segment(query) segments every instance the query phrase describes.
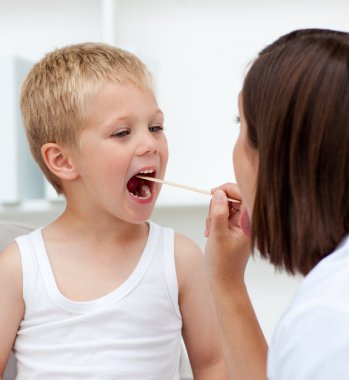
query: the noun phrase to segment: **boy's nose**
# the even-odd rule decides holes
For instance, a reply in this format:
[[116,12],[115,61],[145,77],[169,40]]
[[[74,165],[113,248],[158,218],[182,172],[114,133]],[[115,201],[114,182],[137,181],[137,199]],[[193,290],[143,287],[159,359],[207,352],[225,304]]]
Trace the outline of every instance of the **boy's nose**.
[[137,148],[137,155],[153,154],[158,152],[159,147],[159,143],[158,141],[152,134],[148,133],[140,137],[140,141]]

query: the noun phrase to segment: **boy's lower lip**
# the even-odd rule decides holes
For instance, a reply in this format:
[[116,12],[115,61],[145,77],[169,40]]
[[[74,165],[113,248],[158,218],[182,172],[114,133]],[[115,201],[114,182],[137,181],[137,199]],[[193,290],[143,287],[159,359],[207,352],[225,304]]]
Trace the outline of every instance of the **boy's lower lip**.
[[154,191],[152,191],[151,194],[152,195],[148,198],[141,198],[134,195],[132,193],[128,192],[130,196],[133,201],[139,204],[144,204],[142,205],[148,204],[153,202],[154,198]]

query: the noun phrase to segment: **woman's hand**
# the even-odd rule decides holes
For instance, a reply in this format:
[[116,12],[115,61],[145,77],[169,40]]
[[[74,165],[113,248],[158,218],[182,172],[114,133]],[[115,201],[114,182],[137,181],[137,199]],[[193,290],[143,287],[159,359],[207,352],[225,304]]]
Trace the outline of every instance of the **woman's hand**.
[[208,238],[205,251],[206,262],[211,285],[216,286],[222,286],[231,290],[236,286],[240,286],[244,284],[244,272],[251,252],[250,241],[248,236],[249,228],[248,216],[246,210],[241,203],[228,202],[227,197],[237,199],[241,199],[240,193],[236,184],[228,183],[212,190],[213,195],[208,216],[206,222],[205,236]]
[[238,204],[227,201],[227,196],[236,199],[241,199],[237,186],[232,184],[226,184],[214,190],[206,225],[205,235],[208,239],[205,251],[206,265],[221,332],[225,361],[229,379],[238,379],[245,380],[266,379],[266,369],[267,345],[260,327],[246,288],[244,280],[245,269],[251,252],[250,240],[248,236],[249,228],[248,215],[242,204]]

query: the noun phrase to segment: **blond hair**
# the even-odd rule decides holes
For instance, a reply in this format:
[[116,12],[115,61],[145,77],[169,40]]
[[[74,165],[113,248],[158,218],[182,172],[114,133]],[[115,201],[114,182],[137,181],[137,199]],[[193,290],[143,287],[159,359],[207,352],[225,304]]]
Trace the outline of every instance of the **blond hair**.
[[95,96],[105,81],[113,81],[117,83],[131,83],[140,88],[151,88],[151,76],[145,65],[134,55],[126,51],[102,43],[83,43],[69,46],[58,49],[48,54],[40,61],[33,66],[22,86],[20,101],[21,110],[26,134],[33,157],[40,167],[46,177],[58,193],[62,192],[61,182],[47,167],[42,157],[41,149],[44,144],[51,142],[67,146],[72,146],[78,148],[78,138],[86,119],[86,103]]

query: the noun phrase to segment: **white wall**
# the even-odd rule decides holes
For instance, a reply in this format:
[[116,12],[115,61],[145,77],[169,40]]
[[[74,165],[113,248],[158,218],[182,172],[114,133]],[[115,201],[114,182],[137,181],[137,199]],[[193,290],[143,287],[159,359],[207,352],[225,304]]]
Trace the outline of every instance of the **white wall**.
[[[160,103],[165,112],[165,123],[171,151],[167,174],[168,179],[206,188],[235,179],[231,166],[231,153],[238,127],[232,122],[236,113],[236,100],[246,66],[255,56],[260,49],[281,35],[296,28],[307,27],[330,27],[348,30],[349,3],[344,0],[325,1],[317,0],[215,0],[179,0],[175,1],[153,0],[127,0],[119,2],[116,18],[116,39],[121,46],[130,47],[153,67],[157,80]],[[160,201],[198,204],[206,201],[196,195],[179,193],[178,190],[164,189]]]
[[[115,0],[114,26],[115,34],[111,36],[117,45],[132,50],[146,62],[155,75],[160,105],[164,109],[166,120],[166,132],[169,140],[170,158],[166,179],[208,189],[218,184],[235,179],[231,164],[231,154],[237,131],[233,121],[236,110],[236,100],[246,66],[261,48],[282,34],[301,27],[324,27],[348,30],[349,3],[345,0],[322,1],[318,0],[239,0]],[[0,56],[15,55],[34,61],[50,50],[68,44],[84,41],[101,41],[106,39],[103,21],[102,0],[0,0]],[[276,274],[269,265],[256,258],[248,266],[247,281],[249,290],[263,328],[268,339],[281,313],[294,291],[299,281],[282,274]],[[163,186],[159,207],[154,214],[154,220],[189,235],[203,247],[205,242],[202,234],[208,202],[207,197]],[[0,219],[24,220],[28,223],[39,225],[46,223],[60,212],[63,203],[51,203],[34,202],[0,206]],[[2,124],[0,114],[0,138],[4,137],[3,130],[12,126]],[[5,167],[10,162],[1,161],[1,173]]]
[[0,0],[0,55],[14,54],[35,61],[41,58],[44,54],[53,49],[67,44],[76,43],[83,41],[97,41],[101,39],[102,35],[102,26],[101,9],[100,0],[12,0]]
[[[41,0],[0,0],[0,55],[16,55],[35,61],[52,49],[68,44],[84,41],[101,41],[106,39],[105,21],[114,21],[114,35],[109,37],[119,46],[132,50],[146,62],[153,72],[157,83],[159,102],[165,113],[165,126],[169,142],[170,158],[166,177],[171,180],[208,189],[221,183],[235,180],[231,164],[231,154],[238,126],[232,123],[237,112],[236,101],[246,67],[260,49],[282,34],[301,27],[326,27],[348,30],[349,3],[345,0],[322,1],[318,0],[262,0],[215,0],[114,0]],[[158,204],[206,204],[206,197],[170,188],[164,188]],[[103,14],[103,5],[114,3],[114,14],[111,19]]]

